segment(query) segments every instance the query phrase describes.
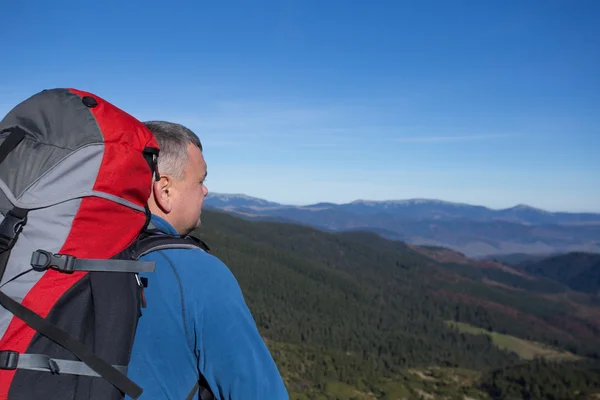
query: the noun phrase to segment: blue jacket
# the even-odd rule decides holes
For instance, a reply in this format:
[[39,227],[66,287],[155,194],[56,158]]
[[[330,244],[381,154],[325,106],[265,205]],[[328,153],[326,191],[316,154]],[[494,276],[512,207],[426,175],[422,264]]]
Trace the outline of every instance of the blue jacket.
[[[217,399],[272,400],[289,399],[284,383],[275,363],[257,329],[237,281],[227,266],[215,257],[199,249],[169,249],[150,253],[140,259],[155,261],[156,271],[139,275],[148,278],[148,287],[144,290],[148,308],[143,308],[134,342],[128,376],[145,390],[139,400],[162,399],[184,400],[202,373]],[[176,235],[174,228],[162,218],[152,215],[152,223],[163,232]]]

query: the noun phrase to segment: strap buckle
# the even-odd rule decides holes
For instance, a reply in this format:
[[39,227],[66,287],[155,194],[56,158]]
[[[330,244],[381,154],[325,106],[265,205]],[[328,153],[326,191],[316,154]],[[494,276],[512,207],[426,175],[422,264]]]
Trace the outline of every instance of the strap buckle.
[[15,215],[12,210],[7,212],[5,217],[0,225],[0,249],[3,253],[5,251],[11,250],[23,228],[26,224],[27,220],[27,214],[22,218]]
[[54,254],[44,250],[38,249],[32,253],[31,261],[31,265],[34,270],[41,271],[47,270],[49,268],[55,269],[61,272],[72,273],[74,270],[76,261],[76,257],[70,255]]
[[14,351],[0,351],[0,369],[9,370],[13,370],[17,368],[18,364],[19,357],[19,353]]

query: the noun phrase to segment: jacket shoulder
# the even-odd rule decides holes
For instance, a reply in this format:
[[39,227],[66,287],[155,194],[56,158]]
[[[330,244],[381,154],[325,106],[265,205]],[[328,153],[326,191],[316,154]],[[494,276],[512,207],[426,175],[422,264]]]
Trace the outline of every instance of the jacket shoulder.
[[158,269],[165,264],[169,265],[182,279],[184,286],[196,285],[201,281],[203,289],[209,291],[225,289],[225,287],[238,286],[238,283],[230,269],[226,264],[217,257],[200,248],[197,247],[193,248],[166,248],[153,251],[143,256],[144,259],[149,259],[155,261]]

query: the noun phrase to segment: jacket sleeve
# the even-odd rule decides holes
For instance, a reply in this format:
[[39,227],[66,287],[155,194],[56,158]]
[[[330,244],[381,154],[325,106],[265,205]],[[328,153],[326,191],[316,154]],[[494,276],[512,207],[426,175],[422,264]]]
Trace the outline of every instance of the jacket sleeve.
[[[193,286],[191,308],[195,349],[199,370],[206,379],[217,399],[224,400],[257,400],[261,399],[288,400],[289,396],[277,367],[257,328],[254,320],[246,304],[238,283],[228,267],[215,257],[206,254],[201,267],[200,282]],[[187,292],[186,297],[190,298]]]

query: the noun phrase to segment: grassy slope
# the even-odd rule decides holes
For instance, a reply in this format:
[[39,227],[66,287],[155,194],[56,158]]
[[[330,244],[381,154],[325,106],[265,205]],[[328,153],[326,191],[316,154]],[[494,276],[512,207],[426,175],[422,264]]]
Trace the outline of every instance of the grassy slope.
[[515,353],[521,358],[527,360],[532,360],[537,357],[543,357],[548,359],[573,361],[580,360],[581,358],[569,352],[557,349],[532,341],[526,340],[509,335],[489,331],[464,323],[452,321],[448,321],[449,325],[458,329],[462,332],[477,335],[483,334],[489,336],[495,345],[502,349]]
[[323,371],[320,364],[326,364],[326,369],[334,369],[335,357],[344,356],[351,358],[356,356],[351,354],[335,354],[335,351],[321,350],[304,345],[293,345],[279,342],[267,341],[269,347],[285,380],[292,400],[333,400],[372,400],[379,399],[388,400],[426,398],[430,395],[434,398],[457,399],[463,400],[466,396],[471,399],[489,399],[487,395],[474,387],[481,376],[480,372],[466,369],[433,367],[427,368],[415,368],[403,370],[394,377],[378,377],[366,379],[358,384],[345,382],[340,382]]
[[[341,382],[321,371],[317,372],[321,379],[315,379],[309,371],[317,369],[317,363],[324,363],[326,370],[335,368],[335,360],[341,357],[360,359],[354,354],[320,350],[304,345],[297,345],[268,341],[269,346],[284,376],[293,400],[316,399],[335,399],[346,400],[431,398],[460,399],[489,399],[487,394],[476,388],[482,372],[467,369],[431,367],[427,368],[413,368],[404,370],[392,378],[378,377],[364,380],[359,385]],[[542,344],[507,335],[487,331],[467,324],[448,321],[448,325],[468,334],[489,336],[496,346],[519,355],[522,359],[529,360],[539,357],[551,360],[576,361],[582,359],[571,353],[552,348]]]

